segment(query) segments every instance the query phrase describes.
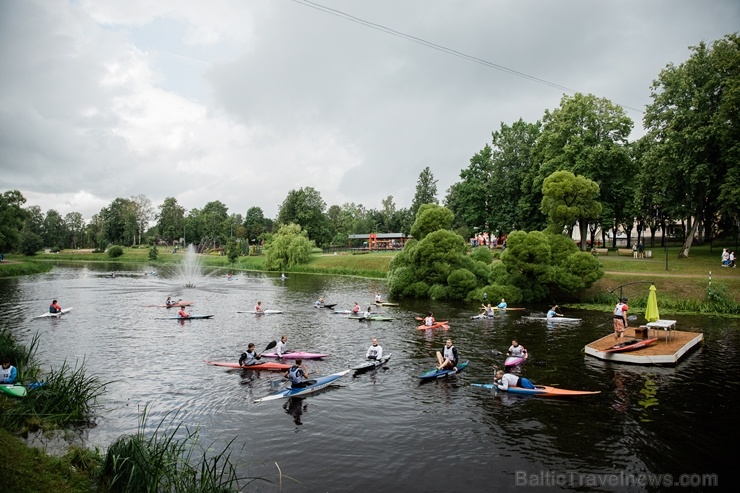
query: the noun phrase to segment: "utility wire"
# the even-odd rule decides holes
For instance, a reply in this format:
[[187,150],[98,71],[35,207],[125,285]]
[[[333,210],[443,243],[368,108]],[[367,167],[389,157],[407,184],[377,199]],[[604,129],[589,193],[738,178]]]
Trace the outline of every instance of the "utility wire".
[[[403,33],[382,25],[368,21],[339,10],[324,6],[308,0],[290,0],[296,3],[363,25],[369,28],[377,30],[433,49],[454,56],[486,66],[509,74],[535,82],[573,94],[582,92],[577,90],[500,65],[444,46],[433,43],[417,37]],[[644,111],[625,105],[620,105],[625,108],[641,113]]]

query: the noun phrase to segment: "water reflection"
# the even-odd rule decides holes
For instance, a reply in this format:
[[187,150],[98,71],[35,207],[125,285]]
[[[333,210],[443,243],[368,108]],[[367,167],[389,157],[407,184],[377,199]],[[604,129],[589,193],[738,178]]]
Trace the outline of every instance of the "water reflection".
[[[47,365],[57,367],[64,361],[86,360],[86,367],[103,381],[116,380],[100,403],[106,408],[96,428],[88,430],[89,445],[103,447],[137,427],[137,410],[149,405],[154,417],[179,408],[187,426],[201,427],[204,440],[230,441],[250,449],[250,462],[240,466],[244,475],[275,472],[249,469],[256,463],[279,463],[284,473],[301,481],[284,487],[284,491],[362,491],[371,477],[375,487],[396,491],[439,491],[442,484],[456,484],[468,491],[506,491],[514,489],[513,471],[547,468],[604,474],[624,471],[683,472],[728,472],[739,431],[734,425],[740,400],[740,381],[716,376],[740,373],[740,322],[700,317],[680,317],[682,327],[701,327],[709,351],[698,350],[675,367],[643,367],[604,362],[582,355],[583,345],[610,333],[610,314],[571,310],[567,315],[582,318],[581,325],[549,324],[513,312],[492,320],[472,320],[476,304],[408,300],[382,310],[395,321],[363,325],[312,305],[321,294],[344,308],[372,303],[375,291],[386,291],[381,281],[294,274],[285,283],[275,274],[241,274],[229,282],[225,276],[204,276],[184,296],[177,276],[137,275],[136,268],[91,264],[86,267],[58,267],[48,274],[0,282],[0,325],[26,342],[39,333],[39,358]],[[280,373],[204,366],[203,360],[234,361],[248,341],[274,341],[284,334],[301,349],[332,354],[326,360],[309,362],[311,375],[326,375],[351,367],[364,358],[370,338],[378,336],[393,357],[386,366],[302,399],[254,404],[254,399],[273,393],[281,383]],[[553,400],[488,391],[469,384],[492,381],[493,365],[503,367],[503,352],[516,337],[532,354],[518,372],[537,383],[586,390],[602,390],[601,394],[578,399]],[[434,354],[450,336],[470,366],[454,377],[420,386],[417,376],[435,366]],[[144,307],[159,303],[169,295],[194,300],[194,312],[215,314],[211,320],[180,321],[160,320],[166,309]],[[451,321],[449,331],[417,330],[415,316],[431,309],[439,319]],[[55,297],[75,310],[66,317],[29,321]],[[256,299],[284,314],[258,317],[235,313],[252,307]],[[449,444],[450,456],[435,454],[442,440]],[[114,270],[119,273],[115,281],[100,276]],[[312,461],[300,459],[310,452]]]

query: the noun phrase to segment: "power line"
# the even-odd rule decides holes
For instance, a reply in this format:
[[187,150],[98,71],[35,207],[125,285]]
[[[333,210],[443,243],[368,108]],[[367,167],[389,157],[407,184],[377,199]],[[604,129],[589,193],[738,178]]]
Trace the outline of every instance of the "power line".
[[[429,48],[479,64],[522,78],[573,94],[582,92],[538,77],[537,77],[464,53],[417,37],[400,32],[383,25],[368,21],[339,10],[324,6],[308,0],[290,0],[296,3],[327,13],[364,26],[373,29],[425,46]],[[623,107],[643,114],[642,110],[621,104],[622,108]]]

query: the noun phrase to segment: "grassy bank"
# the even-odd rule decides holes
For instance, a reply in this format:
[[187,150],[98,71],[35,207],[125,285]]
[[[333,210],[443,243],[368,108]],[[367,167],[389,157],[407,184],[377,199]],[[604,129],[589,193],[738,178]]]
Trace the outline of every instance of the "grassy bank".
[[41,273],[50,271],[53,267],[47,263],[28,261],[4,261],[0,263],[0,278],[21,276]]

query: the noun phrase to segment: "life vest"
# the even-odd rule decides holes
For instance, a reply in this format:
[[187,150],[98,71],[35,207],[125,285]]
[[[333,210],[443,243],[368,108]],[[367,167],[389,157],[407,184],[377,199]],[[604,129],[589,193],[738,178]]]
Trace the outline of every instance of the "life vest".
[[293,365],[290,369],[288,373],[289,378],[293,384],[299,384],[305,381],[305,375],[303,369],[297,365]]
[[445,346],[443,352],[443,357],[448,360],[452,361],[456,363],[457,359],[455,353],[455,349],[454,345],[449,347]]
[[616,306],[614,310],[614,318],[616,318],[623,319],[625,311],[625,307],[627,307],[627,305],[621,302],[616,305]]

